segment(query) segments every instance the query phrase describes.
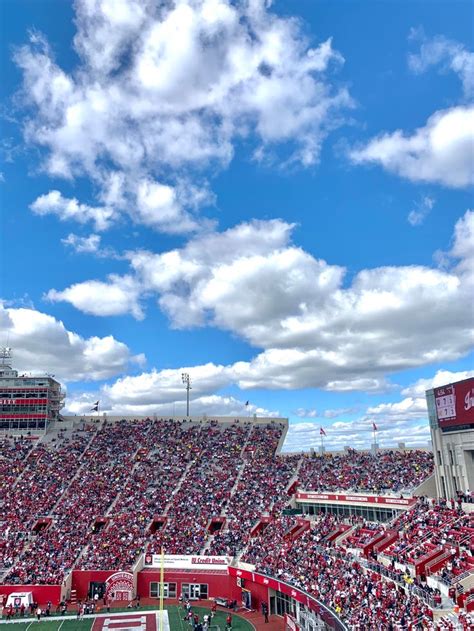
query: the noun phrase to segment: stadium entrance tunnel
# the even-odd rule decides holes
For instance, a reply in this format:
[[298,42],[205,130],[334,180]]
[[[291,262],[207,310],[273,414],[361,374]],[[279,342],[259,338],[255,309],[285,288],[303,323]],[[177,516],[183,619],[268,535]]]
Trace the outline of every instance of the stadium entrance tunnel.
[[105,582],[95,581],[91,581],[89,584],[88,598],[93,599],[97,595],[98,599],[103,599],[106,591],[106,587],[107,587]]
[[216,533],[217,532],[221,531],[225,523],[225,517],[219,517],[217,518],[213,518],[210,523],[208,527],[208,532],[212,535]]
[[159,517],[154,517],[149,527],[149,532],[150,534],[154,534],[159,530],[161,530],[164,526],[167,520],[168,519],[164,516],[157,516]]

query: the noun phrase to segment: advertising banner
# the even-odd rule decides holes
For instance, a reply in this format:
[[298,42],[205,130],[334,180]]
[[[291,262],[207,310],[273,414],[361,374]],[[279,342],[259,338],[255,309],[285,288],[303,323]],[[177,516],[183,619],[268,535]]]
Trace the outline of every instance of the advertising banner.
[[333,493],[325,494],[313,492],[298,492],[296,495],[296,500],[311,501],[318,501],[342,503],[383,504],[393,506],[410,506],[416,502],[416,500],[411,498],[402,498],[390,497],[357,495],[337,494]]
[[[226,570],[232,561],[232,557],[224,556],[204,556],[168,555],[164,555],[164,560],[163,565],[165,569],[176,569]],[[162,556],[158,554],[145,554],[145,567],[161,568]]]

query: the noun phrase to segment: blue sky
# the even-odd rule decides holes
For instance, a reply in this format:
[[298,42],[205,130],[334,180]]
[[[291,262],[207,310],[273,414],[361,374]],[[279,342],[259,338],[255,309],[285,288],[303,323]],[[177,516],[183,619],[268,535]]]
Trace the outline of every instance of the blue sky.
[[0,344],[12,345],[18,369],[53,372],[67,385],[67,412],[84,414],[98,398],[104,411],[132,414],[183,414],[186,406],[181,372],[191,374],[191,413],[214,415],[280,415],[291,419],[287,450],[319,446],[319,427],[326,427],[328,447],[367,446],[375,421],[381,444],[425,445],[429,437],[423,393],[426,388],[473,374],[473,232],[474,56],[472,52],[472,5],[468,2],[276,1],[272,3],[204,0],[159,3],[130,0],[30,1],[1,2],[1,275]]

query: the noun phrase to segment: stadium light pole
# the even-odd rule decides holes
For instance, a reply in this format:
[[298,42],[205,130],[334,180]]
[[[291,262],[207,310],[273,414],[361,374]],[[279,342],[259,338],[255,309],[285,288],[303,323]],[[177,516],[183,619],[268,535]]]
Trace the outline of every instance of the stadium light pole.
[[186,408],[187,412],[186,413],[187,417],[189,417],[189,404],[191,384],[190,375],[187,373],[182,373],[182,381],[184,385],[185,383],[187,396],[186,399],[187,406]]

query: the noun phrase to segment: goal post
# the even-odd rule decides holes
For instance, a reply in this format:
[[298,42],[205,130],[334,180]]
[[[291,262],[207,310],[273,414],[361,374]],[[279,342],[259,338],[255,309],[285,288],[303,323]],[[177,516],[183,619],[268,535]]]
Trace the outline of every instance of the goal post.
[[160,565],[160,593],[159,608],[160,612],[159,623],[159,631],[163,631],[164,594],[164,550],[161,546]]

